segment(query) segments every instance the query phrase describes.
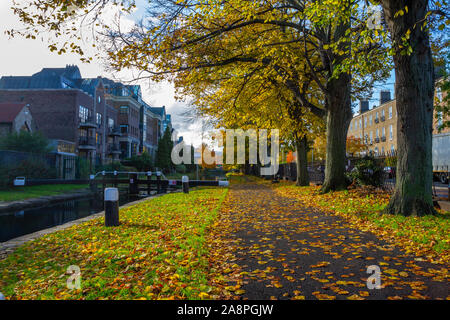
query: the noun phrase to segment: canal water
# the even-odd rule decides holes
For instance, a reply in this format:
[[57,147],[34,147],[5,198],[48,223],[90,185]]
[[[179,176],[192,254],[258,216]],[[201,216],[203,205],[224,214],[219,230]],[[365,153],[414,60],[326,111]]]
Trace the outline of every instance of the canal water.
[[[100,198],[91,198],[87,199],[77,199],[50,205],[45,207],[27,209],[9,213],[0,213],[0,242],[4,242],[11,239],[59,225],[97,213],[103,210],[104,201]],[[119,203],[122,205],[142,198],[137,197],[121,196]]]

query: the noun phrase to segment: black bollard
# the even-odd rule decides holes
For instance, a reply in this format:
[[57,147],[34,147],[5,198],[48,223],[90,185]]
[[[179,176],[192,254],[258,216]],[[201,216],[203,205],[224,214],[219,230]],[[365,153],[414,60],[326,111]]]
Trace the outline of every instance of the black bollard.
[[160,194],[161,192],[161,173],[162,172],[158,171],[156,173],[157,178],[156,176],[157,184],[157,194]]
[[182,176],[182,180],[183,192],[185,193],[189,193],[189,180],[188,176]]
[[106,188],[104,191],[104,197],[105,219],[105,225],[106,227],[115,226],[119,226],[119,193],[117,188]]

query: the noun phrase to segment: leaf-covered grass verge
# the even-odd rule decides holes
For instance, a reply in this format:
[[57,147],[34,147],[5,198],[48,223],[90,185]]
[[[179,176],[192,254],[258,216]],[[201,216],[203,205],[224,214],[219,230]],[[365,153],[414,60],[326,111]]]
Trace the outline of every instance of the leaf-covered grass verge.
[[60,184],[53,185],[28,186],[22,187],[16,187],[5,190],[0,190],[0,201],[15,201],[44,196],[49,196],[56,195],[82,189],[88,188],[88,185],[82,185]]
[[[105,228],[103,218],[95,219],[52,234],[47,235],[25,244],[0,262],[0,291],[9,299],[192,299],[221,298],[220,280],[217,280],[217,270],[210,267],[217,262],[211,260],[209,239],[214,237],[214,222],[228,189],[204,188],[186,194],[176,193],[157,198],[120,210],[121,226]],[[71,275],[67,273],[67,268],[72,265],[80,266],[81,272],[81,289],[68,290],[66,282]]]
[[355,188],[344,191],[331,192],[326,194],[319,194],[319,187],[314,186],[306,187],[297,187],[290,183],[283,182],[273,187],[282,195],[297,198],[304,205],[317,208],[325,212],[336,214],[346,219],[352,227],[371,232],[404,248],[406,252],[427,257],[430,261],[448,263],[450,259],[450,239],[449,235],[450,219],[450,214],[442,212],[435,216],[418,217],[380,214],[388,203],[390,195],[380,190],[361,188]]

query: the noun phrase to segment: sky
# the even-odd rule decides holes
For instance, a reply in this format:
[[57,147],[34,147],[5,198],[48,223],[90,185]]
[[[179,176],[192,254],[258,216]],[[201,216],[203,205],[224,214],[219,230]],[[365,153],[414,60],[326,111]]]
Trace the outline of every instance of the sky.
[[[80,62],[78,55],[69,53],[62,55],[50,52],[45,42],[41,40],[30,40],[19,37],[10,39],[3,31],[14,28],[21,29],[21,24],[10,8],[13,0],[0,0],[0,76],[28,76],[40,71],[43,67],[52,68],[64,67],[68,64],[76,64],[80,69],[82,76],[86,78],[101,76],[114,78],[112,74],[106,72],[102,61],[95,60],[89,64]],[[182,136],[187,143],[197,146],[201,145],[201,120],[190,123],[182,115],[188,108],[185,102],[176,101],[174,97],[174,87],[169,83],[151,83],[147,81],[140,81],[144,100],[154,107],[166,106],[167,113],[172,114],[173,127],[177,130],[178,136]],[[374,95],[370,101],[370,107],[378,105],[379,93],[381,89],[391,89],[391,97],[394,97],[393,86],[394,80],[392,76],[386,83],[376,88]],[[133,17],[122,19],[125,24],[131,24],[133,18],[137,18],[142,14],[146,0],[137,0],[138,10],[134,13]],[[130,80],[132,76],[131,72],[120,73],[120,80]],[[89,54],[90,49],[84,49]],[[88,44],[85,48],[91,48]]]
[[[39,39],[35,40],[30,40],[19,37],[10,39],[3,31],[14,28],[20,28],[21,25],[11,9],[12,0],[0,0],[0,76],[28,76],[40,71],[43,67],[50,68],[57,68],[64,67],[69,64],[76,64],[80,69],[82,77],[89,78],[100,76],[114,78],[113,75],[105,71],[103,62],[98,60],[88,64],[81,62],[79,55],[67,53],[69,54],[60,55],[50,52],[45,42]],[[177,130],[178,136],[182,136],[187,143],[192,143],[196,146],[201,144],[200,132],[201,128],[201,122],[189,123],[186,120],[180,113],[184,112],[187,108],[186,104],[175,100],[174,95],[174,87],[169,83],[149,83],[149,81],[140,81],[144,100],[151,105],[157,107],[166,106],[167,113],[172,114],[173,127]],[[129,80],[132,74],[122,74],[124,80]]]

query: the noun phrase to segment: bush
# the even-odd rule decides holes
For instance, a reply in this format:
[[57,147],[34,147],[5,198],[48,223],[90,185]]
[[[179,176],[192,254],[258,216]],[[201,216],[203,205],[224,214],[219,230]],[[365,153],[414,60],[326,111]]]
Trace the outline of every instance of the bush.
[[176,172],[179,173],[186,173],[187,171],[187,169],[185,165],[176,165],[175,168]]
[[31,133],[26,131],[20,131],[11,133],[4,137],[0,139],[0,149],[5,150],[19,151],[23,152],[24,151],[32,153],[37,153],[42,154],[47,153],[51,150],[48,139],[43,136],[40,132]]
[[96,167],[96,172],[105,171],[126,171],[125,168],[125,166],[120,163],[122,162],[117,161],[105,165],[101,165]]
[[29,159],[21,161],[15,165],[4,166],[0,168],[0,188],[6,188],[12,185],[15,178],[19,176],[23,176],[29,179],[56,179],[56,169],[49,166],[44,160],[37,158],[34,159]]
[[76,178],[79,179],[88,179],[91,172],[89,162],[87,159],[80,157],[78,157],[76,163]]
[[142,172],[151,171],[153,166],[153,162],[151,156],[148,152],[144,152],[140,155],[135,155],[128,159],[123,161],[124,165],[133,167],[137,169],[137,171]]
[[354,182],[360,185],[368,185],[377,187],[382,185],[383,181],[383,168],[373,157],[369,156],[365,156],[364,158],[357,161],[353,170],[349,174],[349,178]]

